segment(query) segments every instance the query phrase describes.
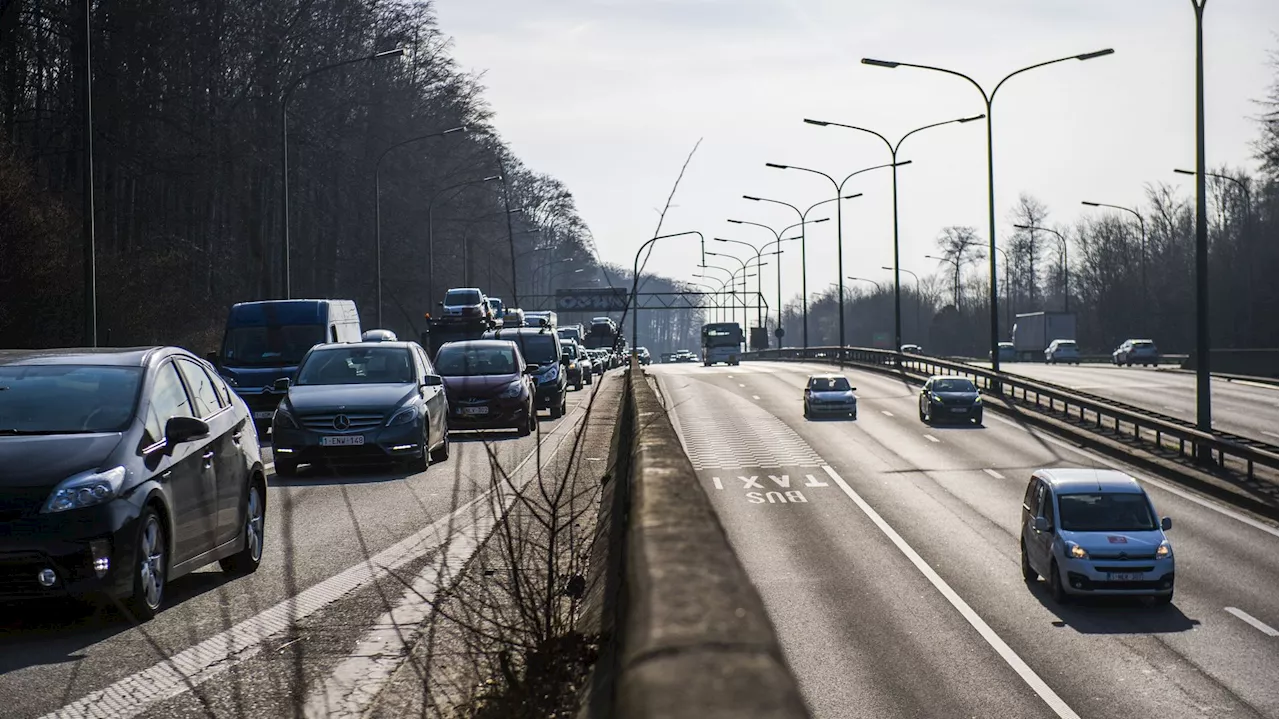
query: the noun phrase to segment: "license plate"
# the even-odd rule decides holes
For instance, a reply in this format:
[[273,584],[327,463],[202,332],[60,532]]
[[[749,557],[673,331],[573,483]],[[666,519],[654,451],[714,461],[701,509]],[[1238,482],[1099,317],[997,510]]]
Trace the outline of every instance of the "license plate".
[[484,415],[489,413],[489,408],[481,406],[482,407],[464,407],[460,409],[463,415]]
[[252,413],[254,419],[269,419],[273,417],[273,411],[256,411]]
[[1142,573],[1111,573],[1108,575],[1110,581],[1140,581],[1142,578]]
[[970,408],[960,407],[951,408],[952,413],[961,413],[968,412]]
[[350,436],[326,436],[321,438],[320,443],[323,446],[356,446],[365,444],[365,437],[362,435],[352,435]]

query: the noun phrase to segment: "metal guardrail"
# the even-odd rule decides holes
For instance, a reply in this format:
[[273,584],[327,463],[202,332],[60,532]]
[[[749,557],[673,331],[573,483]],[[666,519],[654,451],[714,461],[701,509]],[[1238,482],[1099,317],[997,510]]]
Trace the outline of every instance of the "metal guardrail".
[[921,376],[940,374],[966,376],[986,392],[1054,414],[1081,424],[1091,424],[1098,430],[1107,429],[1138,442],[1152,442],[1162,450],[1176,450],[1181,457],[1195,461],[1209,461],[1221,468],[1237,469],[1253,480],[1257,464],[1274,469],[1280,465],[1278,447],[1218,432],[1206,433],[1192,427],[1186,422],[1047,383],[950,360],[867,348],[814,347],[807,349],[762,350],[743,354],[743,360],[814,360],[861,366],[887,371],[903,371]]

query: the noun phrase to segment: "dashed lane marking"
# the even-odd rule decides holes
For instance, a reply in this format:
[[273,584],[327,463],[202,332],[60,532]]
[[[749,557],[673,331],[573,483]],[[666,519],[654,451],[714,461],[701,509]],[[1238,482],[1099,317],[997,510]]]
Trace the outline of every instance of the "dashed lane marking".
[[756,395],[752,395],[753,400],[759,400],[761,399],[760,396]]
[[892,412],[885,410],[881,410],[881,413],[886,416],[891,417],[895,416]]
[[1268,636],[1275,637],[1280,636],[1280,632],[1248,614],[1242,610],[1234,607],[1225,607],[1225,611],[1229,613]]
[[940,441],[939,439],[933,436],[928,434],[924,434],[923,437],[928,440],[935,443],[939,443]]
[[746,385],[740,383],[739,386],[741,388],[745,388]]
[[993,469],[988,468],[984,468],[983,471],[989,475],[996,479],[1005,479],[1005,476]]
[[702,383],[694,383],[680,389],[678,400],[673,405],[673,413],[679,436],[695,470],[746,468],[817,467],[822,464],[821,458],[791,427],[755,402],[725,389]]

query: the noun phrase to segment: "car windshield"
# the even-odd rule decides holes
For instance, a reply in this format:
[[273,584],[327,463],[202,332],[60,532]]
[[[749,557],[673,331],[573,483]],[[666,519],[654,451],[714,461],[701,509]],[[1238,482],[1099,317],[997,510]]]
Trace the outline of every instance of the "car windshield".
[[122,431],[128,427],[135,413],[143,371],[140,367],[74,365],[0,365],[0,436],[8,434],[54,434]]
[[1135,348],[1150,349],[1154,347],[1154,343],[1149,341],[1136,341],[1131,345]]
[[476,305],[481,303],[480,292],[473,289],[467,290],[451,290],[445,293],[444,304],[449,306],[470,305]]
[[509,345],[495,346],[478,346],[467,343],[451,343],[441,347],[435,359],[436,371],[443,376],[454,377],[512,375],[516,374],[518,365],[515,348]]
[[524,334],[514,338],[519,345],[526,362],[539,365],[558,362],[556,347],[556,336],[549,334]]
[[1150,531],[1156,529],[1156,522],[1145,496],[1137,493],[1112,493],[1063,494],[1059,496],[1058,503],[1061,529],[1071,531]]
[[336,347],[312,352],[299,369],[295,383],[300,386],[311,385],[379,384],[401,384],[413,382],[412,358],[408,349],[402,348]]
[[809,388],[813,391],[820,391],[824,392],[833,391],[849,391],[851,388],[849,381],[843,377],[836,377],[832,378],[810,378]]
[[325,341],[326,326],[317,324],[250,326],[229,328],[226,334],[222,356],[223,365],[236,367],[296,365],[311,347]]
[[1075,349],[1077,344],[1073,341],[1060,341],[1057,346],[1061,349]]
[[949,378],[943,379],[935,380],[932,386],[933,392],[977,392],[977,388],[970,380],[962,378]]

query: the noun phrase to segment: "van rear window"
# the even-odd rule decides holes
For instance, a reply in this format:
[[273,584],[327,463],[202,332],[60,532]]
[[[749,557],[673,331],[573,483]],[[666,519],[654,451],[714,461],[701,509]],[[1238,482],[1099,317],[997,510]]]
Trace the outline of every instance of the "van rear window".
[[312,346],[326,341],[326,326],[317,324],[289,325],[238,327],[229,328],[224,341],[222,360],[225,365],[235,367],[270,366],[281,366],[296,365]]

